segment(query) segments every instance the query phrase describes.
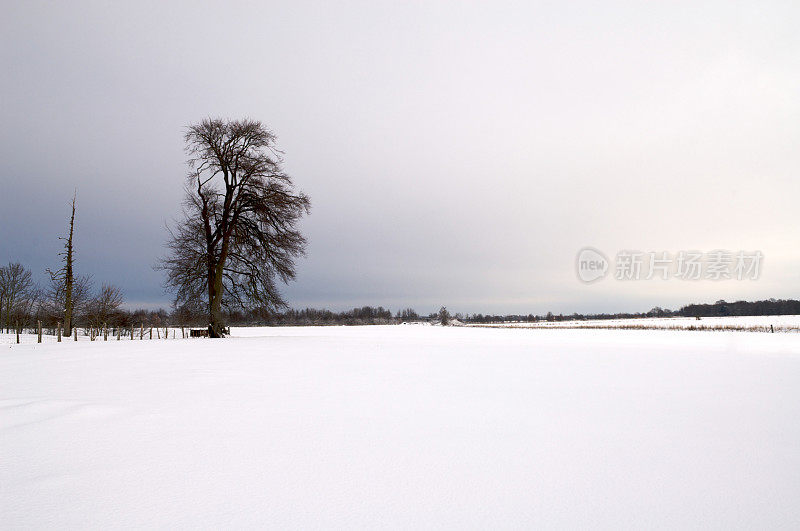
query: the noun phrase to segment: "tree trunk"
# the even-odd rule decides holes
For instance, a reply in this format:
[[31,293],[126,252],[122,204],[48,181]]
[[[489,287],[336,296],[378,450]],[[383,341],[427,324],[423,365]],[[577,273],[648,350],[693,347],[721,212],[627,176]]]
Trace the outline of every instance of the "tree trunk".
[[70,223],[69,235],[67,241],[67,249],[65,269],[65,314],[64,321],[65,335],[70,335],[72,328],[73,308],[74,310],[73,295],[74,276],[73,267],[73,240],[75,209],[75,196],[72,203],[72,211]]
[[224,337],[223,333],[224,323],[221,308],[222,292],[223,288],[222,277],[222,268],[219,266],[215,268],[210,268],[208,281],[209,291],[209,302],[210,318],[208,330],[210,338],[220,338]]

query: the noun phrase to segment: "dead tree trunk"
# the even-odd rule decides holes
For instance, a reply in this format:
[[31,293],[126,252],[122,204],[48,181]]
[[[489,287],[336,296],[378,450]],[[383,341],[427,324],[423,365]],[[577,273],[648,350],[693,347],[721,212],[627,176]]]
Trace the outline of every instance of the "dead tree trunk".
[[75,211],[75,197],[73,197],[72,206],[72,211],[70,220],[69,233],[66,243],[64,278],[65,296],[64,320],[65,334],[70,335],[72,328],[74,305],[73,297],[74,279],[73,261],[74,255],[73,242]]

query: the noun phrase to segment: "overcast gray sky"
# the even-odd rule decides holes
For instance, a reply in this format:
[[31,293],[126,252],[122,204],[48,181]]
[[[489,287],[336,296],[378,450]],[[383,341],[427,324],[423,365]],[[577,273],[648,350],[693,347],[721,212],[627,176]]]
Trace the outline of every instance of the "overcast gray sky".
[[[4,2],[0,34],[0,261],[22,261],[40,275],[55,263],[73,189],[77,189],[77,268],[101,282],[120,284],[132,305],[168,305],[160,274],[151,269],[165,242],[164,223],[178,214],[185,168],[182,136],[186,125],[208,116],[259,118],[277,133],[289,173],[314,202],[312,214],[303,225],[310,240],[308,257],[300,261],[298,280],[285,290],[291,305],[339,309],[365,304],[474,312],[548,312],[646,310],[655,305],[674,308],[691,301],[800,297],[800,174],[800,4],[796,2],[293,2],[9,2]],[[589,244],[613,258],[617,251],[761,250],[765,257],[759,281],[601,281],[587,286],[576,279],[575,254]]]

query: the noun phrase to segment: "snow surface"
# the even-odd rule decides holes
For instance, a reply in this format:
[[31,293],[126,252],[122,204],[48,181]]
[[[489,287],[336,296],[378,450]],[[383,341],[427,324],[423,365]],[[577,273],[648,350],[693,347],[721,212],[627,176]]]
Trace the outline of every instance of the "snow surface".
[[798,335],[718,332],[448,328],[425,326],[234,329],[235,338],[5,345],[0,348],[0,528],[274,528],[278,529],[381,528],[657,528],[796,529],[800,527],[800,343]]
[[683,328],[715,328],[734,327],[738,328],[761,327],[769,328],[772,324],[776,332],[800,332],[800,315],[774,315],[772,316],[743,316],[703,317],[699,320],[693,317],[634,318],[624,319],[576,320],[525,322],[512,322],[492,324],[491,326],[498,326],[528,328],[613,328],[624,327],[678,329]]

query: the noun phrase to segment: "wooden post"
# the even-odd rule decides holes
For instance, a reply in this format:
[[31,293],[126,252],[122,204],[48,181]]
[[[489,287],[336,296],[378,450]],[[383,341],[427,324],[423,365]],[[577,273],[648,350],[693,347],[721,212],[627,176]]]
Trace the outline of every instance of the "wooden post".
[[153,329],[154,328],[150,327],[149,332],[149,339],[153,340],[153,333],[152,335]]
[[62,326],[60,321],[58,322],[57,333],[57,342],[62,342]]
[[168,339],[169,333],[168,335],[169,329],[169,327],[165,327],[165,339]]
[[121,339],[121,327],[118,326],[117,329],[117,341],[120,341]]
[[39,321],[38,319],[37,324],[38,332],[37,343],[42,343],[42,327],[40,319]]
[[[160,339],[160,328],[158,328],[156,329],[157,333],[158,339]],[[152,328],[151,330],[151,339],[152,337]]]
[[134,340],[134,327],[135,326],[131,325],[130,330],[130,336],[131,340]]
[[74,341],[77,342],[78,340],[78,336],[77,327],[75,327],[73,328],[74,336]]
[[185,331],[184,326],[181,326],[182,335],[182,339],[185,339]]
[[144,330],[143,323],[141,323],[140,328],[140,340],[143,340]]
[[16,343],[18,344],[20,343],[20,339],[19,334],[20,334],[18,321],[15,323],[16,333]]
[[770,329],[771,333],[774,333],[774,330],[773,325],[770,325]]
[[104,323],[104,341],[107,341],[108,339],[108,328],[106,323]]

